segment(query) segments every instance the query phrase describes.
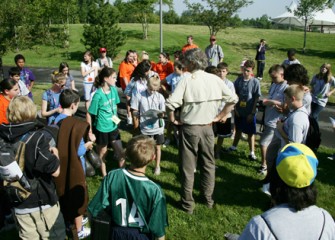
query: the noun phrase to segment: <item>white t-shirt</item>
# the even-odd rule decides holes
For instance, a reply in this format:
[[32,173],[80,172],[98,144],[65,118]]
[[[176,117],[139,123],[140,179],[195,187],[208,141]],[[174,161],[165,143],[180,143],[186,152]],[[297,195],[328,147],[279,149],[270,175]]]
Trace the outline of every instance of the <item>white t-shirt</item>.
[[[96,76],[95,75],[95,71],[93,71],[91,72],[85,76],[84,77],[84,83],[92,83],[93,85]],[[84,69],[85,71],[86,72],[90,70],[94,67],[98,67],[98,64],[95,62],[91,62],[91,64],[87,64],[83,62],[81,62],[81,69],[85,68]]]

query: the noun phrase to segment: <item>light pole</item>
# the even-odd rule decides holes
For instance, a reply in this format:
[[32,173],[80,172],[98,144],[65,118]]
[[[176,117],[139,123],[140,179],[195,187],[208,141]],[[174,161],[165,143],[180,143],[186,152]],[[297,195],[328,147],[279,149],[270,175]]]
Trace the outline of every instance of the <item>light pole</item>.
[[160,52],[163,52],[163,26],[162,28],[163,21],[162,6],[162,0],[160,0]]

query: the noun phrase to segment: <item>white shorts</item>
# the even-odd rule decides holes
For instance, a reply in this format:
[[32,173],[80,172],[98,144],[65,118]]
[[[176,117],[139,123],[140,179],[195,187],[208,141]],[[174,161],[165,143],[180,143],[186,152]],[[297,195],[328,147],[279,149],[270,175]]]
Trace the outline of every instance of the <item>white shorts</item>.
[[87,101],[91,100],[91,94],[93,91],[93,83],[88,83],[84,82],[84,97],[85,101]]

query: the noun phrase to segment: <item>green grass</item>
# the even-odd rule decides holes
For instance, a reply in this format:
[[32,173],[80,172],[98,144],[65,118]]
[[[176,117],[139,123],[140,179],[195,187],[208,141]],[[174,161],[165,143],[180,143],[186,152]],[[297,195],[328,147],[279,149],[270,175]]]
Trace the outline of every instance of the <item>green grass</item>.
[[[178,149],[172,145],[162,150],[162,172],[160,176],[153,176],[153,164],[148,167],[147,174],[153,180],[161,185],[166,195],[168,207],[169,225],[167,229],[167,239],[222,239],[225,232],[241,232],[251,217],[265,211],[270,205],[270,199],[260,191],[260,176],[256,173],[261,161],[251,162],[247,160],[247,145],[246,141],[240,141],[238,153],[224,155],[217,161],[216,184],[214,195],[216,206],[212,211],[199,203],[200,193],[199,173],[195,174],[195,180],[194,195],[196,203],[196,209],[194,215],[188,215],[178,208],[180,186],[178,166]],[[231,72],[238,72],[241,60],[245,57],[253,59],[255,54],[255,46],[260,38],[266,38],[268,45],[266,68],[275,63],[281,63],[286,56],[286,50],[292,47],[301,50],[303,38],[303,33],[278,30],[269,30],[245,28],[227,29],[227,30],[218,34],[218,42],[223,48]],[[68,61],[71,68],[79,69],[84,49],[79,40],[81,36],[82,25],[71,25],[71,38],[69,51],[40,46],[37,52],[30,50],[21,52],[26,56],[28,66],[51,67],[56,69],[60,61]],[[314,33],[307,33],[307,54],[298,53],[298,58],[306,67],[311,75],[317,72],[323,62],[329,62],[334,64],[335,35]],[[335,181],[333,172],[335,162],[327,160],[327,156],[334,152],[331,148],[321,147],[317,155],[319,160],[318,174],[316,182],[319,191],[318,206],[323,207],[335,217],[335,206],[332,201],[335,197]],[[150,25],[149,34],[149,40],[141,40],[141,26],[137,24],[121,24],[122,29],[127,32],[128,39],[120,54],[114,60],[116,66],[122,60],[127,49],[145,50],[149,52],[152,60],[156,60],[159,52],[159,25]],[[208,28],[197,26],[164,25],[164,49],[170,53],[180,48],[185,42],[186,35],[193,34],[196,43],[203,49],[208,45]],[[98,175],[87,179],[90,198],[92,198],[100,184],[102,178]],[[50,86],[49,84],[36,84],[33,91],[35,96],[41,96],[42,92]],[[3,57],[4,65],[12,65],[15,53],[9,53]],[[127,129],[122,129],[121,136],[125,147],[131,136]],[[269,80],[267,74],[262,82],[263,91],[267,91]],[[12,232],[1,235],[5,239],[15,239],[16,235]],[[108,169],[116,168],[116,162],[108,161]],[[35,97],[36,103],[40,107],[40,97]],[[224,145],[229,147],[231,140],[225,140]],[[260,156],[258,142],[256,155]],[[236,77],[231,75],[232,80]],[[113,156],[111,151],[109,156]]]

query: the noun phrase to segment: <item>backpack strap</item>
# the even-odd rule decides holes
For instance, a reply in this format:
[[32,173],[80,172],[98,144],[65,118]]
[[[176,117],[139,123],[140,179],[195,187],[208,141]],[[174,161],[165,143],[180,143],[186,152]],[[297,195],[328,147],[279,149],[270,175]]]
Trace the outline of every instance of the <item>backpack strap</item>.
[[278,239],[274,233],[268,222],[263,215],[260,215],[263,220],[267,226],[273,236],[276,240],[278,240]]
[[319,239],[320,240],[323,234],[325,225],[325,220],[326,222],[325,218],[325,214],[322,210],[323,218],[323,224],[322,229],[320,234]]
[[25,150],[26,144],[31,138],[34,134],[35,133],[27,133],[20,139],[19,144],[17,151],[17,153],[15,157],[16,162],[17,161],[20,168],[22,172],[24,172],[25,162]]

